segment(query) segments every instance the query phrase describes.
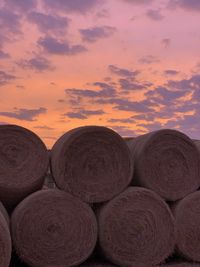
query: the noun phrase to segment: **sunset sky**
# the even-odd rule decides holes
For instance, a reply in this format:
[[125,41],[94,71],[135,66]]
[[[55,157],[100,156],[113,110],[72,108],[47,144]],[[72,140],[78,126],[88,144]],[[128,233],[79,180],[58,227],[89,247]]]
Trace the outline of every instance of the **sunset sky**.
[[57,138],[70,129],[85,125],[100,125],[109,127],[116,131],[123,136],[135,136],[163,128],[170,128],[179,130],[196,139],[200,139],[200,0],[4,0],[0,0],[0,124],[9,123],[21,125],[37,133],[49,148],[53,145]]

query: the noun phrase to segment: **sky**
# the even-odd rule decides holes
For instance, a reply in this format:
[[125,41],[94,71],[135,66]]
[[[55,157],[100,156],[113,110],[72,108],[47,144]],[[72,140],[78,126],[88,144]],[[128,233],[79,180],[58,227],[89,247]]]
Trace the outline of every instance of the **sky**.
[[165,128],[179,130],[194,139],[200,139],[200,4],[200,0],[24,0],[0,0],[0,124],[16,124],[27,128],[35,132],[43,141],[50,148],[61,135],[73,128],[86,125],[96,125],[109,127],[123,136],[137,136],[148,132]]

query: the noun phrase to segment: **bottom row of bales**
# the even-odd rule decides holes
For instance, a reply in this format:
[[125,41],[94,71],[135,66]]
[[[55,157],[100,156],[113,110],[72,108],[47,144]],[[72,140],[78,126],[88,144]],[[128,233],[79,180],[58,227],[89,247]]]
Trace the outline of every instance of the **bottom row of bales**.
[[199,244],[200,228],[200,191],[196,192],[189,195],[175,204],[170,208],[168,205],[161,197],[151,190],[140,187],[128,187],[124,192],[103,205],[94,208],[68,193],[55,189],[41,190],[32,194],[26,198],[16,207],[11,216],[10,224],[11,228],[11,233],[9,230],[9,221],[5,210],[1,206],[0,221],[0,238],[1,266],[8,266],[11,259],[11,238],[14,250],[20,260],[29,266],[39,267],[46,266],[89,266],[94,263],[94,255],[98,254],[99,259],[103,259],[108,263],[101,263],[110,266],[130,266],[134,267],[143,266],[156,266],[160,264],[168,266],[167,260],[175,251],[187,259],[196,262],[200,261],[200,248]]

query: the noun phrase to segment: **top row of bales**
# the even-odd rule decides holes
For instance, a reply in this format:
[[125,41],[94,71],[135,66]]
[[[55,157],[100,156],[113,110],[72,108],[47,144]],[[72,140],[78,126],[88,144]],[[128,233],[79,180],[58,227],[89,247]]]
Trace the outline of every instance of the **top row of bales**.
[[[108,201],[123,191],[130,185],[142,186],[153,190],[166,200],[171,201],[175,201],[184,197],[200,187],[200,153],[194,141],[184,134],[175,130],[165,129],[156,131],[137,137],[125,140],[118,134],[109,128],[98,126],[85,126],[70,130],[58,139],[52,148],[50,155],[50,169],[58,188],[70,193],[88,203],[98,203]],[[0,199],[7,209],[11,210],[23,199],[30,194],[42,188],[49,165],[49,156],[47,148],[39,137],[31,131],[22,127],[15,125],[0,125]]]

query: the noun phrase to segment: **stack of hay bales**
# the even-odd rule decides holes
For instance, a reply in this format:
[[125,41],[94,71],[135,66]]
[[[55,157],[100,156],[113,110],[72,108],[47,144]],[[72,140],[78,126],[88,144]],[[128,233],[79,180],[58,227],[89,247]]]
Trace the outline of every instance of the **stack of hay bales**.
[[0,266],[5,267],[25,266],[38,267],[68,267],[72,266],[93,267],[110,267],[114,266],[129,267],[176,266],[200,266],[200,190],[200,154],[197,143],[181,132],[167,129],[153,132],[134,138],[123,139],[119,134],[105,127],[95,126],[80,127],[69,131],[59,138],[50,152],[38,136],[29,130],[15,125],[0,125],[0,200],[2,204],[0,208]]

